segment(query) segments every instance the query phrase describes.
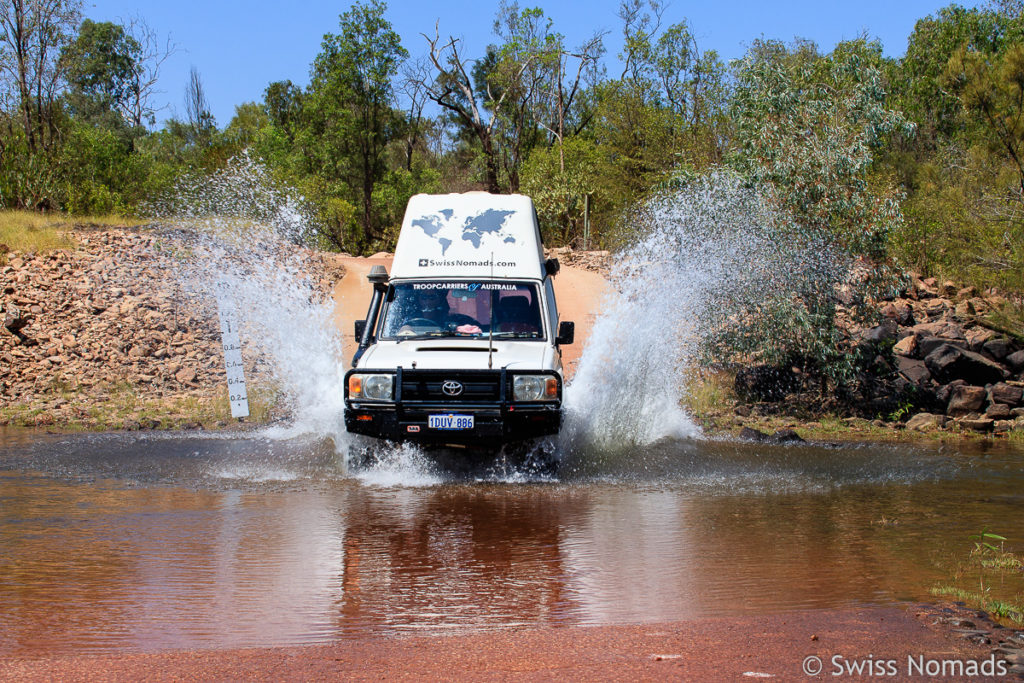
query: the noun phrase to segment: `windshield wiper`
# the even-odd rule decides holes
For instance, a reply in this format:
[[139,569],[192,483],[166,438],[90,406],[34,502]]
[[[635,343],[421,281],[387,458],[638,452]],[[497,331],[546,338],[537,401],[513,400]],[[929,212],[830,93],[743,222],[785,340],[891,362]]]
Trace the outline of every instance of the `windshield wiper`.
[[503,332],[494,332],[493,336],[497,338],[503,337],[514,338],[539,338],[539,333],[531,332],[516,332],[507,331]]

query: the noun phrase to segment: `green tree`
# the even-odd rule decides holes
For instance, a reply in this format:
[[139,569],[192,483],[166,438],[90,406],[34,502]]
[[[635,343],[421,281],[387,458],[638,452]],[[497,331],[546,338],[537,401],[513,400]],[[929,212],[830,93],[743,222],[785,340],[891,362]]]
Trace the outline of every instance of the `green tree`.
[[312,80],[303,101],[304,127],[300,142],[311,159],[324,173],[326,181],[343,183],[348,189],[347,197],[360,208],[359,219],[361,234],[355,246],[361,248],[382,237],[382,227],[375,211],[373,198],[376,185],[386,173],[385,154],[389,142],[397,136],[399,120],[393,107],[394,97],[392,81],[407,53],[384,15],[386,5],[379,0],[372,0],[367,4],[358,3],[340,16],[340,34],[326,34],[312,68]]
[[756,340],[759,332],[771,331],[774,360],[798,364],[819,377],[843,386],[853,381],[858,370],[855,357],[842,347],[837,325],[838,290],[842,284],[857,289],[850,303],[855,318],[870,313],[862,302],[879,289],[894,285],[884,268],[889,236],[902,225],[898,191],[871,176],[874,153],[898,131],[908,135],[913,128],[900,114],[888,108],[882,77],[881,46],[862,39],[840,43],[830,55],[822,56],[805,41],[788,48],[775,41],[758,41],[736,68],[736,94],[733,102],[739,166],[757,186],[771,197],[780,216],[779,226],[793,242],[814,245],[823,255],[838,251],[826,260],[859,258],[866,277],[848,278],[833,267],[810,271],[791,297],[773,303],[755,325],[746,327],[745,340]]
[[820,234],[832,234],[850,253],[876,259],[884,258],[888,235],[901,221],[898,192],[870,186],[870,173],[875,153],[895,132],[912,133],[913,127],[899,113],[888,108],[881,70],[881,46],[862,39],[840,43],[828,57],[818,57],[806,52],[806,45],[791,53],[778,43],[757,44],[736,67],[737,86],[734,100],[735,134],[741,165],[754,181],[772,186],[780,206],[806,228]]
[[17,106],[28,150],[32,153],[48,149],[57,139],[58,96],[65,69],[59,57],[63,49],[70,41],[80,13],[80,2],[73,0],[9,0],[0,4],[0,84],[10,89],[3,93],[2,102],[8,117],[13,113],[12,108]]
[[75,39],[62,50],[61,59],[65,64],[67,79],[70,88],[69,99],[75,112],[88,118],[101,118],[108,113],[114,113],[130,121],[128,114],[137,94],[138,76],[141,69],[142,46],[125,30],[124,26],[110,22],[96,22],[85,18]]

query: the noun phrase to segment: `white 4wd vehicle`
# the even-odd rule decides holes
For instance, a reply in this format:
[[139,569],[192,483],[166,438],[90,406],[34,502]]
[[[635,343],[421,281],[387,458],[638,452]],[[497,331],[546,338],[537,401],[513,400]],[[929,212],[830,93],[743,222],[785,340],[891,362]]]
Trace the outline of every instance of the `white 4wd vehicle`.
[[390,278],[382,266],[375,266],[368,275],[375,289],[366,319],[355,324],[359,346],[345,379],[345,425],[349,432],[391,440],[438,444],[493,446],[557,433],[561,425],[563,380],[560,345],[573,343],[574,322],[559,322],[551,276],[558,271],[557,259],[545,262],[533,202],[525,196],[474,193],[412,196],[401,228]]

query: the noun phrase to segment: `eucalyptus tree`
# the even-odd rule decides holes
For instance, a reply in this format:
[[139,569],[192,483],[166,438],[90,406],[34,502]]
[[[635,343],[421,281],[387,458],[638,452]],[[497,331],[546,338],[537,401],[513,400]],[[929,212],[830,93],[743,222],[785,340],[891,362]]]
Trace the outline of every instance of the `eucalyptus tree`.
[[0,5],[0,86],[3,90],[3,103],[6,116],[12,116],[16,106],[29,153],[51,148],[57,136],[57,102],[66,66],[60,59],[61,51],[71,41],[80,16],[81,1],[77,0],[4,0]]
[[68,97],[76,113],[86,118],[99,118],[111,112],[119,116],[130,107],[143,47],[126,31],[124,26],[111,22],[95,22],[86,18],[82,23],[75,39],[62,50],[61,59],[65,64],[70,91]]
[[398,135],[401,120],[394,108],[395,100],[393,81],[408,54],[401,44],[399,36],[384,17],[386,6],[381,0],[371,0],[367,3],[356,3],[339,17],[339,34],[326,34],[311,70],[311,83],[302,98],[302,130],[298,137],[316,172],[335,188],[331,192],[342,193],[358,208],[359,235],[354,245],[343,246],[361,248],[383,237],[383,227],[378,219],[374,201],[374,190],[387,171],[385,154],[388,144]]
[[851,288],[852,315],[866,315],[870,309],[861,306],[869,294],[894,284],[885,267],[889,235],[903,226],[897,189],[870,176],[875,155],[894,133],[911,134],[913,126],[888,106],[882,76],[881,45],[861,39],[840,43],[830,55],[822,56],[810,43],[802,42],[790,49],[776,41],[758,41],[736,66],[736,88],[733,109],[739,166],[773,201],[781,217],[780,226],[794,242],[817,245],[815,251],[848,259],[851,270],[844,272],[830,269],[820,277],[807,278],[802,289],[780,306],[767,326],[778,337],[775,346],[792,357],[781,361],[798,364],[825,380],[844,385],[854,380],[857,370],[856,356],[843,347],[837,324],[840,287]]

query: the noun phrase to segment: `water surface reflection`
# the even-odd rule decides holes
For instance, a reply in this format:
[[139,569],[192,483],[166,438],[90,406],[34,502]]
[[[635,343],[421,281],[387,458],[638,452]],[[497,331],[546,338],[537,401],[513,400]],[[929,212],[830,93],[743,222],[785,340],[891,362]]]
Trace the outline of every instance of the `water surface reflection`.
[[1024,535],[1019,513],[1023,492],[1018,453],[1007,448],[964,454],[883,446],[839,449],[748,446],[725,443],[665,442],[644,451],[565,470],[558,480],[497,482],[488,470],[450,475],[435,472],[427,486],[380,486],[345,474],[328,442],[227,438],[88,436],[21,439],[6,435],[0,462],[0,653],[266,645],[312,642],[377,632],[439,632],[528,625],[652,622],[710,615],[875,603],[926,597],[928,587],[944,575],[937,562],[968,547],[968,535],[987,525],[1020,543]]

